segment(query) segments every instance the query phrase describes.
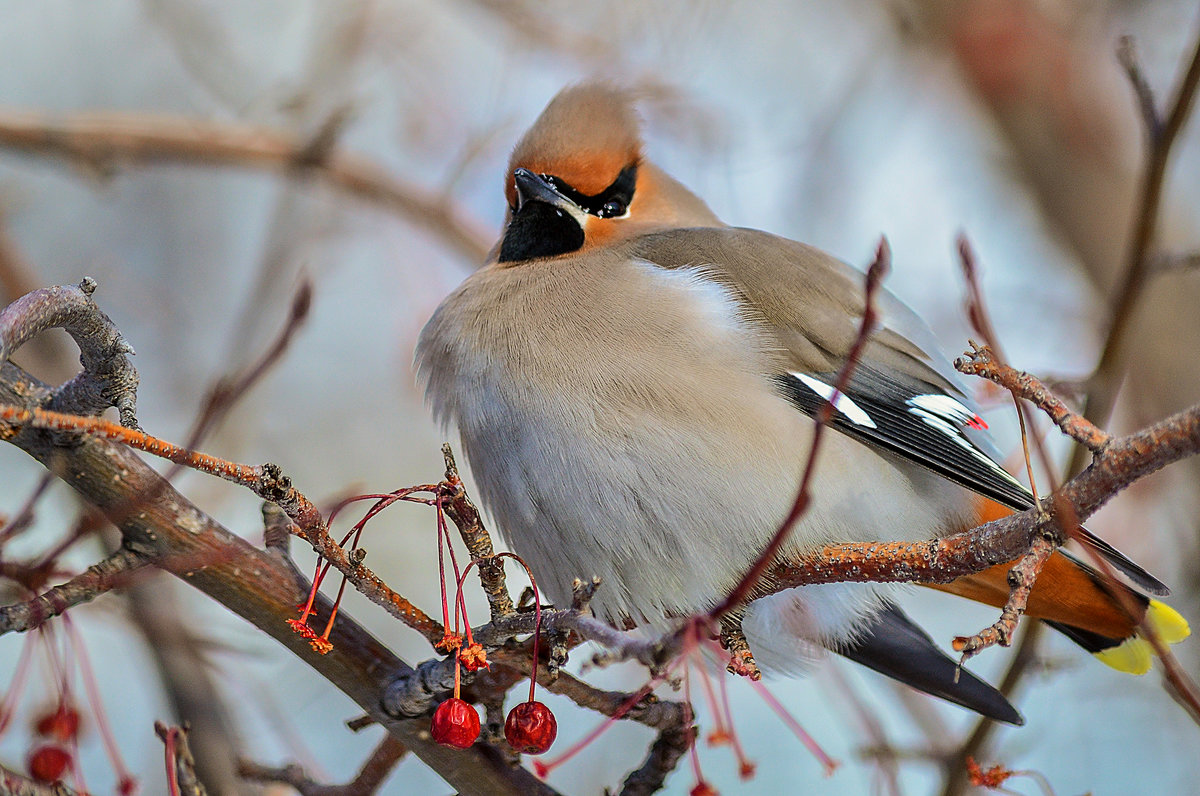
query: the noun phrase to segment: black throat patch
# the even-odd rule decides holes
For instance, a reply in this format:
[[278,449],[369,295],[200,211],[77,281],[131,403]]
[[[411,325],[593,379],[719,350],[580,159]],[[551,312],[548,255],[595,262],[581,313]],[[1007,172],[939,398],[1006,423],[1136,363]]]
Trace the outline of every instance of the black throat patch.
[[[544,201],[531,200],[524,203],[519,211],[515,211],[503,237],[498,259],[500,263],[555,256],[579,250],[583,246],[585,238],[584,232],[578,221],[565,211]],[[632,200],[637,177],[637,163],[624,168],[613,183],[594,196],[582,194],[560,178],[549,175],[540,175],[561,196],[577,205],[586,212],[599,218],[611,218],[625,215]]]
[[501,246],[498,261],[502,263],[554,256],[575,251],[581,248],[584,242],[584,232],[577,220],[563,210],[541,201],[529,201],[514,215],[505,232]]

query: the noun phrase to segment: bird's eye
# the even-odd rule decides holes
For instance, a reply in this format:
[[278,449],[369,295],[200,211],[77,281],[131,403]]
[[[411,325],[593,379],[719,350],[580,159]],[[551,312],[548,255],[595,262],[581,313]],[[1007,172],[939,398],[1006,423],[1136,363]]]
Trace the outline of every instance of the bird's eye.
[[617,200],[610,200],[601,207],[599,215],[603,218],[609,218],[622,216],[626,213],[627,207],[625,203]]

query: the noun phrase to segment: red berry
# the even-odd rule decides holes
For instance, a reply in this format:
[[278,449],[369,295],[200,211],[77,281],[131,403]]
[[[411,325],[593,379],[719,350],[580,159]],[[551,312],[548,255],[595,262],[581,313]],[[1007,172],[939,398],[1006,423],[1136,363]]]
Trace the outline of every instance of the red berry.
[[476,710],[472,705],[454,696],[440,704],[434,713],[431,725],[431,735],[437,743],[461,749],[469,748],[480,735],[480,719]]
[[70,754],[64,749],[54,744],[46,744],[37,748],[30,754],[27,762],[30,775],[36,781],[44,783],[52,783],[61,780],[72,761]]
[[45,714],[36,721],[35,728],[37,733],[41,736],[62,742],[70,741],[78,736],[80,722],[80,716],[77,710],[66,704],[61,704],[54,712]]
[[557,736],[557,722],[551,710],[541,702],[529,701],[515,706],[508,715],[505,726],[505,736],[508,742],[516,751],[527,754],[542,754],[550,748]]

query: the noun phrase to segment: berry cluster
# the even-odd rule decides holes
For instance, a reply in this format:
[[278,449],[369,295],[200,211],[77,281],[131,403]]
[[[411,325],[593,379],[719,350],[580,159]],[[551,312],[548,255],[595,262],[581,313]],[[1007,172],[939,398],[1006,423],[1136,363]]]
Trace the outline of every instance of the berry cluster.
[[[435,710],[431,724],[431,735],[437,743],[461,749],[469,748],[480,735],[481,723],[476,707],[460,698],[460,668],[467,668],[470,672],[486,665],[486,656],[480,645],[471,643],[469,621],[466,625],[469,643],[464,647],[456,634],[448,634],[445,649],[456,651],[456,663],[454,696],[442,702]],[[511,709],[505,723],[505,737],[512,748],[520,753],[535,755],[542,754],[549,750],[557,735],[557,722],[550,708],[534,699],[540,628],[540,602],[533,576],[526,565],[534,591],[535,619],[532,650],[532,660],[535,676],[531,677],[529,699]],[[475,562],[471,562],[458,579],[459,590],[456,599],[456,626],[460,611],[465,621],[465,607],[461,593],[462,580]],[[519,557],[511,553],[501,553],[498,555],[513,558],[525,566]]]
[[34,722],[35,733],[44,741],[32,749],[27,759],[27,764],[30,776],[36,781],[49,784],[61,781],[73,762],[73,757],[65,745],[74,745],[78,736],[80,724],[80,716],[77,710],[64,700],[56,709],[43,715]]

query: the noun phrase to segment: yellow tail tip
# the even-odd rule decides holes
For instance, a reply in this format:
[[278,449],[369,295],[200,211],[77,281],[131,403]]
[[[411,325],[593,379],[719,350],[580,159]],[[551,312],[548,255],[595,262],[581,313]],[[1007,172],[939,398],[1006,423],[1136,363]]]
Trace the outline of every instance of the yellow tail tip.
[[1173,644],[1180,642],[1190,635],[1190,628],[1187,620],[1174,609],[1164,603],[1151,599],[1148,605],[1145,620],[1164,643]]
[[[1140,635],[1135,635],[1124,640],[1121,644],[1094,654],[1099,660],[1112,668],[1122,672],[1139,675],[1147,673],[1150,669],[1154,653],[1152,645]],[[1186,619],[1171,607],[1157,600],[1150,600],[1144,619],[1160,640],[1168,645],[1177,643],[1190,636],[1190,628]]]

